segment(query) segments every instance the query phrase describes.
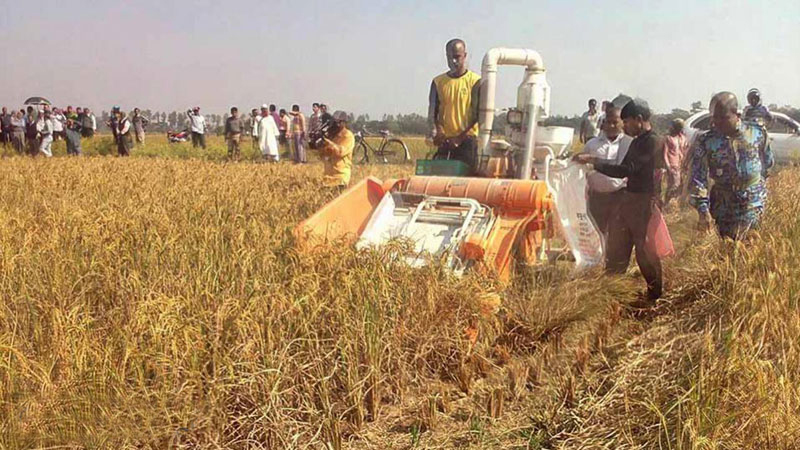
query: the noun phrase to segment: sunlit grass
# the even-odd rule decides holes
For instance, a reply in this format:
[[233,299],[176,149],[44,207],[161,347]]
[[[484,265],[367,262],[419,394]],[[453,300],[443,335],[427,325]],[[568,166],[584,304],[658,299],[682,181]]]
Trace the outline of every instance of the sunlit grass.
[[[411,269],[393,261],[389,253],[358,251],[343,243],[299,251],[291,229],[335,195],[320,188],[322,165],[262,164],[246,143],[243,163],[226,164],[223,140],[214,137],[204,152],[154,136],[130,158],[7,158],[0,160],[0,419],[0,448],[145,448],[406,448],[410,446],[449,448],[796,448],[800,431],[798,379],[800,337],[798,246],[800,239],[800,173],[788,169],[771,179],[770,211],[759,237],[742,246],[693,233],[693,214],[684,210],[668,216],[680,254],[667,263],[668,298],[656,311],[639,316],[626,313],[623,307],[644,287],[638,275],[608,278],[597,272],[574,280],[565,267],[523,268],[508,288],[475,274],[459,280],[436,267]],[[353,178],[410,175],[413,167],[356,166]],[[87,156],[112,153],[110,139],[101,137],[83,146]],[[418,139],[414,153],[426,151]]]

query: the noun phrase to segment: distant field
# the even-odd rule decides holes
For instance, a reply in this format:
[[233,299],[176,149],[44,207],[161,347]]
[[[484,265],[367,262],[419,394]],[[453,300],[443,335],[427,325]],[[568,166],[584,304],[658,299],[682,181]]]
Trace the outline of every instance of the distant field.
[[[138,156],[176,158],[195,158],[214,161],[220,161],[225,159],[227,155],[227,144],[222,136],[207,136],[207,150],[193,148],[190,142],[170,144],[164,134],[147,134],[146,145],[135,148],[133,155]],[[108,134],[96,135],[93,139],[84,139],[82,145],[84,154],[88,156],[97,156],[116,155],[117,151],[112,136]],[[423,158],[434,149],[428,148],[423,137],[412,136],[414,137],[399,136],[408,146],[413,159]],[[249,139],[242,139],[242,155],[245,160],[255,160],[260,158],[260,153],[254,149]],[[62,141],[54,144],[54,156],[66,156],[66,144]],[[10,156],[14,154],[13,149],[0,147],[0,156]],[[377,148],[380,142],[380,138],[368,138],[369,143]],[[313,150],[309,150],[309,154],[313,155]],[[288,153],[288,148],[283,150]]]
[[[683,449],[799,448],[800,436],[800,268],[800,172],[789,168],[769,179],[773,197],[761,237],[742,247],[693,232],[695,214],[685,209],[667,215],[680,253],[666,263],[668,301],[654,312],[635,316],[623,308],[644,286],[634,267],[627,276],[613,278],[594,273],[575,279],[561,266],[519,270],[510,287],[474,274],[458,280],[436,267],[410,269],[382,252],[357,251],[341,242],[300,251],[291,230],[335,195],[319,187],[322,165],[254,164],[255,153],[245,144],[245,163],[225,164],[222,138],[211,138],[208,151],[193,150],[189,144],[169,145],[162,136],[152,136],[132,157],[38,158],[10,157],[0,161],[0,448],[236,448],[519,448],[660,448]],[[353,178],[409,176],[413,166],[356,166]],[[112,154],[110,137],[100,137],[84,145],[87,155]],[[409,138],[415,156],[427,151],[421,138]]]

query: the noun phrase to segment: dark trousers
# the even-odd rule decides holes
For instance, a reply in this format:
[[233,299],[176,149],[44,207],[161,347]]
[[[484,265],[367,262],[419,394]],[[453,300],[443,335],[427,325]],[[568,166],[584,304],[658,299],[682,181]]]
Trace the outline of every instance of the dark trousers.
[[606,193],[604,192],[596,192],[590,191],[588,201],[588,206],[589,212],[597,227],[601,234],[606,238],[608,233],[609,224],[615,209],[622,199],[623,191],[618,191]]
[[40,141],[39,138],[35,137],[28,136],[26,140],[27,147],[27,151],[30,156],[35,156],[38,154]]
[[470,167],[470,174],[474,174],[477,169],[476,165],[477,157],[477,139],[473,136],[469,136],[458,146],[454,147],[443,145],[437,149],[433,159],[449,159],[462,161]]
[[12,145],[15,150],[18,154],[24,154],[26,141],[25,140],[25,135],[23,131],[16,132],[12,132]]
[[631,250],[635,248],[636,260],[642,274],[647,282],[648,296],[653,299],[661,296],[663,286],[661,261],[658,256],[647,250],[646,244],[647,230],[653,208],[657,207],[652,193],[631,193],[624,190],[609,222],[606,259],[606,272],[620,274],[626,272],[630,261]]
[[231,159],[239,160],[240,156],[240,149],[241,133],[233,134],[228,136],[228,158]]
[[117,147],[119,156],[130,156],[130,153],[133,147],[133,138],[130,133],[117,137]]
[[305,145],[305,132],[294,132],[292,136],[294,147],[294,161],[297,163],[306,163],[307,159]]
[[205,135],[203,133],[191,132],[192,142],[193,147],[202,147],[204,150],[206,147]]

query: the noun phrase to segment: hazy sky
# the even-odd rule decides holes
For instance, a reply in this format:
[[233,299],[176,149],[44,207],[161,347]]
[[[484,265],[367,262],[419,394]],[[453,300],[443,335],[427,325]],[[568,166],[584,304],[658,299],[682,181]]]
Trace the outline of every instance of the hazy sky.
[[[87,105],[98,111],[119,103],[124,109],[182,110],[198,104],[207,112],[221,113],[231,105],[247,108],[266,102],[287,106],[299,102],[308,111],[312,101],[324,101],[336,109],[368,114],[426,112],[430,78],[446,70],[443,44],[453,36],[467,40],[471,68],[478,73],[485,50],[497,46],[533,48],[542,54],[548,71],[554,113],[573,114],[584,110],[587,97],[609,98],[623,92],[648,99],[656,111],[687,107],[694,100],[706,102],[714,91],[731,90],[743,97],[749,87],[760,86],[767,103],[800,105],[800,0],[600,1],[596,0],[458,1],[320,1],[236,0],[36,1],[0,0],[0,105],[18,106],[27,96],[42,95],[59,105]],[[498,107],[512,105],[522,70],[508,67],[500,76]]]

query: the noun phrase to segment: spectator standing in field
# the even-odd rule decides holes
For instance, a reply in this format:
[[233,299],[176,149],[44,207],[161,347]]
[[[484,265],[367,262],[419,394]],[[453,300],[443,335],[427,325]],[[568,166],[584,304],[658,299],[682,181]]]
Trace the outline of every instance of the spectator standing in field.
[[134,145],[132,133],[132,123],[125,113],[117,106],[115,109],[115,135],[118,152],[118,156],[129,156]]
[[195,107],[189,117],[192,140],[192,144],[194,148],[201,147],[205,150],[206,146],[205,134],[207,129],[205,117],[200,114],[200,107]]
[[295,163],[307,163],[306,151],[305,148],[306,120],[303,114],[301,113],[299,105],[296,104],[292,106],[292,112],[290,113],[292,117],[291,124],[291,131],[292,141],[294,145],[294,159]]
[[17,111],[11,116],[10,123],[10,130],[11,142],[14,149],[18,154],[23,154],[25,150],[25,131],[26,131],[24,115],[22,111]]
[[352,162],[352,156],[355,143],[355,139],[353,134],[347,127],[347,114],[343,111],[336,111],[333,115],[332,120],[332,124],[327,134],[324,138],[324,142],[320,150],[320,155],[324,161],[324,174],[323,181],[326,186],[342,190],[348,186],[351,178]]
[[228,159],[236,161],[240,160],[240,145],[241,137],[244,125],[239,115],[238,107],[232,107],[230,110],[231,115],[226,119],[225,126],[225,138],[228,144]]
[[763,105],[759,89],[754,88],[748,91],[747,98],[749,104],[743,109],[742,115],[744,120],[755,122],[762,125],[769,125],[774,119],[767,106]]
[[[70,105],[69,105],[64,112],[64,115],[65,119],[68,118],[73,118],[73,119],[77,117],[77,115],[74,111],[72,106]],[[54,108],[54,112],[56,111]]]
[[0,141],[4,146],[8,146],[11,142],[11,121],[12,115],[7,112],[7,107],[2,107],[2,113],[0,113]]
[[265,160],[271,162],[278,162],[280,158],[278,142],[279,130],[272,115],[264,104],[261,111],[262,115],[258,128],[259,147]]
[[117,115],[120,111],[120,106],[114,106],[111,110],[111,115],[106,122],[106,125],[111,132],[111,134],[114,138],[114,142],[117,146],[117,153],[119,153],[119,130],[117,126],[119,122]]
[[141,145],[144,145],[145,141],[146,127],[149,123],[149,120],[145,117],[141,115],[139,108],[134,108],[133,115],[131,119],[135,132],[136,142]]
[[84,133],[86,137],[91,138],[96,134],[97,128],[97,124],[96,117],[93,113],[89,108],[84,108],[84,112],[88,119],[88,123],[89,127],[85,128]]
[[66,120],[65,116],[59,108],[53,108],[51,115],[51,120],[53,128],[52,136],[54,141],[58,141],[65,138],[64,127]]
[[596,99],[590,99],[588,103],[589,109],[582,115],[579,136],[580,142],[585,143],[590,139],[598,135],[598,123],[600,118],[600,114],[597,110],[596,105]]
[[435,77],[430,85],[429,96],[428,121],[432,140],[437,149],[434,159],[454,159],[464,162],[473,173],[477,168],[478,106],[479,102],[480,76],[468,69],[466,43],[460,39],[451,39],[445,46],[448,71]]
[[291,157],[291,148],[290,144],[291,136],[291,116],[287,113],[285,109],[281,109],[279,112],[280,121],[278,123],[279,133],[280,131],[279,140],[279,145],[283,147],[282,156],[287,158]]
[[82,128],[82,133],[83,137],[87,138],[91,138],[94,134],[93,123],[92,118],[88,109],[84,108],[83,115],[79,117],[79,121]]
[[252,139],[252,143],[253,149],[259,149],[258,136],[258,123],[261,117],[256,108],[252,108],[250,117],[248,120],[248,127],[250,131],[250,135]]
[[52,157],[52,148],[54,128],[52,116],[51,112],[47,111],[41,114],[37,122],[36,127],[39,137],[40,135],[39,152],[40,153],[47,157]]
[[26,141],[28,149],[28,154],[35,157],[39,150],[39,134],[37,130],[37,114],[32,106],[28,106],[25,118],[26,132]]
[[[588,174],[587,179],[589,188],[588,209],[599,231],[605,238],[608,234],[608,228],[613,211],[622,200],[626,183],[625,178],[614,178],[597,171]],[[584,147],[583,153],[599,159],[597,160],[613,164],[619,164],[624,160],[633,139],[624,134],[620,109],[612,105],[607,108],[606,117],[602,131],[598,136],[589,140]]]
[[65,138],[68,155],[80,156],[82,152],[81,143],[81,139],[82,135],[80,122],[76,119],[69,118],[66,122],[65,127]]
[[672,123],[668,134],[664,140],[664,150],[663,157],[665,168],[662,177],[666,177],[666,183],[662,182],[662,189],[665,189],[664,202],[666,207],[672,199],[679,196],[682,183],[681,178],[681,171],[683,166],[683,162],[688,150],[688,141],[684,133],[684,122],[680,119],[675,119]]
[[606,272],[619,274],[626,273],[630,260],[631,251],[635,248],[636,260],[647,284],[646,297],[636,302],[631,306],[640,307],[652,307],[662,294],[662,268],[659,256],[646,246],[648,225],[654,213],[660,214],[654,195],[654,178],[656,161],[659,157],[664,144],[652,129],[650,121],[651,113],[647,104],[642,100],[632,100],[623,107],[621,112],[625,133],[634,138],[624,159],[618,164],[602,161],[590,155],[580,154],[575,157],[578,162],[593,164],[596,171],[614,178],[627,179],[627,184],[609,222],[606,257]]
[[312,113],[309,118],[308,129],[309,133],[313,133],[320,125],[320,116],[321,116],[319,103],[312,103]]
[[[774,164],[774,157],[770,146],[766,129],[758,123],[740,119],[738,115],[738,100],[732,92],[722,92],[714,95],[712,116],[713,128],[699,137],[695,143],[691,153],[690,180],[689,186],[690,202],[699,212],[699,229],[710,230],[712,217],[721,237],[736,240],[744,239],[749,231],[758,227],[767,201],[767,190],[766,181],[769,171]],[[714,183],[709,191],[709,176]]]
[[603,128],[603,126],[606,116],[608,107],[612,105],[611,101],[605,100],[601,102],[601,113],[598,119],[598,123],[597,125],[598,129],[602,132]]
[[280,129],[280,123],[281,119],[278,111],[276,105],[272,104],[269,105],[269,110],[270,114],[275,122],[279,127]]

